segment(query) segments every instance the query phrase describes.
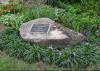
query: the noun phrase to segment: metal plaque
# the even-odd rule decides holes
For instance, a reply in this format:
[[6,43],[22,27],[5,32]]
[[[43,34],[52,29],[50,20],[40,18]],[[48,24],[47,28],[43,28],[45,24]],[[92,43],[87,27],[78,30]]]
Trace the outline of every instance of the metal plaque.
[[49,24],[33,24],[31,29],[31,33],[37,33],[38,32],[43,33],[47,33],[49,30]]

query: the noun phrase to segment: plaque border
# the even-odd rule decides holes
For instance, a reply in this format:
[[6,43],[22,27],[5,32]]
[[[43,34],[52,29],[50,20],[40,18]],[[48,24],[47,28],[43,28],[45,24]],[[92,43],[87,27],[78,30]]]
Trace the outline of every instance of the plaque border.
[[[35,34],[40,33],[45,34],[49,33],[51,25],[49,24],[48,23],[49,26],[47,32],[31,32],[31,30],[34,25],[35,24],[32,24],[30,29],[30,33],[33,34]],[[46,23],[46,25],[47,25],[47,24]]]

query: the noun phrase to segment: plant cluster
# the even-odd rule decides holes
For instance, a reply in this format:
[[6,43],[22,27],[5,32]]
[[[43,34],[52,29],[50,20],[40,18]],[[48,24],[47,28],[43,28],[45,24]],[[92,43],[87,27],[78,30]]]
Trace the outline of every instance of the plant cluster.
[[17,30],[22,22],[22,18],[24,18],[22,16],[18,17],[18,16],[14,14],[9,14],[11,15],[2,15],[0,18],[0,23],[5,25],[6,26],[14,28],[17,28]]

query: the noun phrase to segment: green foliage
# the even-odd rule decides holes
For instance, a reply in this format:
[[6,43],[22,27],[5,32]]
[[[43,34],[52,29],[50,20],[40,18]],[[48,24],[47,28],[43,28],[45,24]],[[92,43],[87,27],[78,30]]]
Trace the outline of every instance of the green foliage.
[[92,65],[97,64],[100,59],[99,60],[100,55],[96,52],[98,49],[98,45],[96,48],[95,44],[82,44],[75,47],[77,48],[73,47],[75,48],[66,48],[61,50],[53,49],[49,49],[49,48],[37,45],[34,45],[24,41],[21,38],[18,33],[19,32],[13,29],[8,29],[6,30],[0,34],[0,46],[1,44],[0,49],[1,50],[5,51],[8,55],[23,59],[23,60],[27,61],[31,63],[32,62],[40,61],[44,61],[51,64],[56,64],[57,66],[71,68],[87,68],[89,66],[94,66]]
[[2,15],[0,18],[0,23],[5,25],[9,27],[18,28],[22,22],[21,18],[22,20],[21,16],[19,17],[13,14],[9,14],[11,15]]
[[99,8],[100,2],[100,0],[81,0],[80,7],[81,5],[81,10],[84,11],[88,10],[86,11],[91,10],[93,10],[90,12],[95,13],[96,16],[96,14],[99,15],[100,7]]
[[44,17],[48,17],[52,19],[55,17],[55,9],[52,8],[48,6],[43,6],[39,7],[36,7],[30,10],[28,9],[25,13],[26,18],[28,19],[28,18],[32,19]]
[[[0,56],[0,71],[7,70],[31,70],[32,68],[33,67],[29,66],[30,65],[26,63],[20,60],[19,60],[12,58],[9,57],[3,53],[0,52],[1,53]],[[2,55],[1,56],[1,54],[2,54]]]
[[[5,69],[5,71],[10,70],[14,70],[12,71],[16,70],[17,71],[22,70],[20,71],[29,70],[27,71],[35,70],[39,70],[40,71],[41,70],[39,66],[39,62],[35,63],[32,63],[30,64],[19,59],[18,59],[11,57],[7,56],[5,53],[0,51],[0,71],[4,71]],[[60,69],[56,67],[58,66],[52,65],[47,65],[46,63],[46,71],[50,70],[50,71],[52,70],[55,71]],[[63,69],[62,68],[62,70],[63,70]]]
[[59,4],[60,2],[63,3],[73,3],[80,2],[80,0],[46,0],[46,4],[53,6],[58,6],[59,8]]
[[[34,63],[35,64],[30,64],[19,59],[18,59],[11,57],[7,56],[5,53],[0,51],[0,71],[4,71],[5,69],[5,71],[10,70],[18,70],[16,71],[23,70],[29,70],[27,71],[32,70],[39,70],[38,64]],[[51,68],[53,68],[52,66]],[[50,67],[50,66],[49,65],[49,67]],[[47,69],[48,69],[48,68],[47,67]]]

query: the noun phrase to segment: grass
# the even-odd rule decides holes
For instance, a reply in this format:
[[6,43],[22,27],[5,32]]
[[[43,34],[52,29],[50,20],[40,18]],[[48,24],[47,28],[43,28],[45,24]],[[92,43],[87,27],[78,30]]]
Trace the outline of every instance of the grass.
[[[41,70],[39,66],[40,63],[39,62],[30,64],[19,59],[13,58],[15,57],[10,57],[6,54],[5,53],[0,51],[0,71],[5,70],[29,70],[27,71],[36,70]],[[57,66],[51,65],[46,65],[46,69],[45,67],[46,71],[51,70],[55,70],[55,71],[59,69],[60,68],[55,67]]]
[[12,57],[10,57],[3,52],[0,51],[0,70],[30,70],[35,68],[35,71],[37,69],[35,65],[34,67],[35,63],[34,65],[30,64],[27,63],[18,59],[16,59]]

